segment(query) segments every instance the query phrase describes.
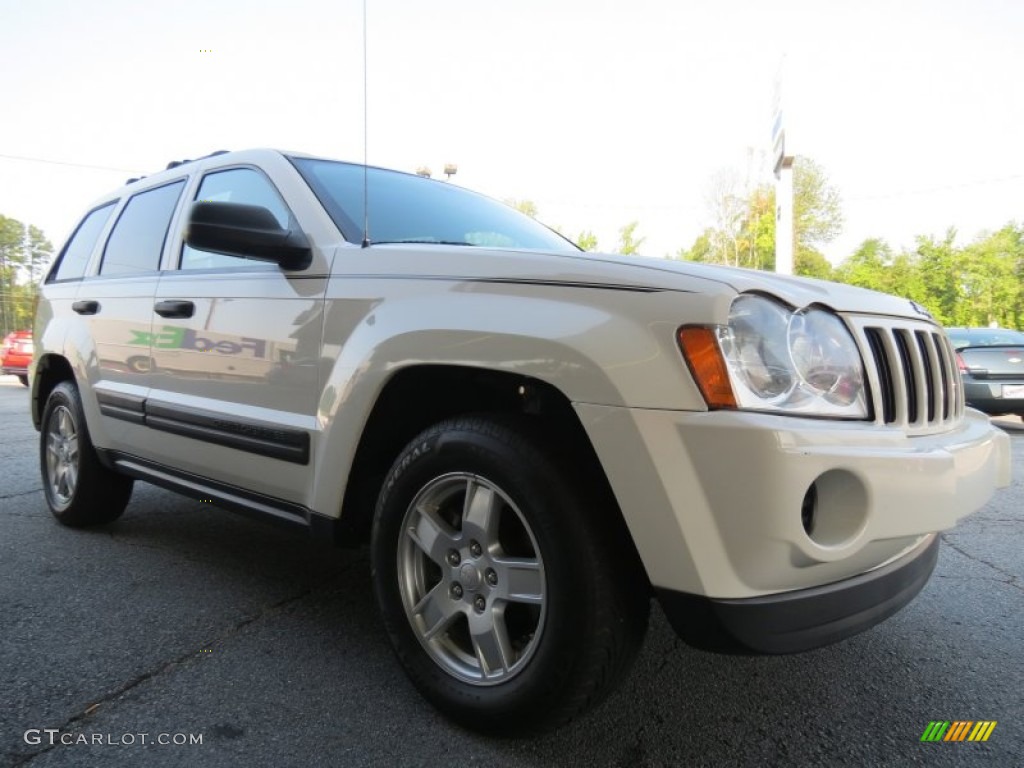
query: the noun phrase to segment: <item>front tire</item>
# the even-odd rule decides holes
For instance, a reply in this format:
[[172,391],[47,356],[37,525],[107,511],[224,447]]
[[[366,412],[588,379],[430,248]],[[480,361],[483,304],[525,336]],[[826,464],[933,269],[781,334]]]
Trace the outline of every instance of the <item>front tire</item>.
[[43,414],[40,437],[40,458],[44,495],[52,513],[60,523],[72,527],[86,527],[105,524],[117,519],[123,512],[130,498],[133,486],[132,479],[115,473],[102,465],[90,439],[78,390],[73,382],[65,381],[58,384],[49,395]]
[[396,654],[419,691],[433,704],[466,727],[487,732],[519,733],[557,726],[596,704],[616,686],[641,645],[649,612],[649,590],[635,557],[614,534],[609,501],[590,491],[568,462],[556,459],[545,447],[552,442],[520,424],[483,418],[461,418],[439,424],[418,436],[400,455],[385,482],[377,508],[372,541],[372,570],[377,601]]
[[18,374],[17,377],[20,382],[23,386],[28,387],[29,385],[29,380],[27,375],[23,374]]

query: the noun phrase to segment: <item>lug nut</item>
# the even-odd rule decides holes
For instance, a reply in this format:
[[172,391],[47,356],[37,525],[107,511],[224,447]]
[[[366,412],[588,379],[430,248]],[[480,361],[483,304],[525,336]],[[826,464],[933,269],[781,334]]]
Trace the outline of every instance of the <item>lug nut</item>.
[[451,566],[455,566],[459,565],[461,559],[459,554],[456,550],[452,549],[447,552],[446,559],[447,563]]
[[451,585],[450,590],[450,594],[453,599],[461,599],[463,595],[463,587],[457,581]]
[[489,567],[486,572],[486,579],[487,583],[491,586],[496,586],[498,582],[498,578],[497,574],[495,570]]
[[474,600],[474,606],[477,612],[481,613],[485,610],[486,606],[486,602],[483,596],[477,595]]
[[479,557],[482,553],[482,547],[477,541],[473,540],[470,544],[470,552],[473,557]]

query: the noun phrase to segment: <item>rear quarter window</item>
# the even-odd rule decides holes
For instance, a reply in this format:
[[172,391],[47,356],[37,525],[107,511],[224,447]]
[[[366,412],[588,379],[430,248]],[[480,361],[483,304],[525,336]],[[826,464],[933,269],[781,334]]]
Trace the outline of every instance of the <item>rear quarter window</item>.
[[83,276],[99,237],[115,206],[116,201],[91,211],[78,226],[59,256],[54,268],[48,278],[48,282],[75,279]]

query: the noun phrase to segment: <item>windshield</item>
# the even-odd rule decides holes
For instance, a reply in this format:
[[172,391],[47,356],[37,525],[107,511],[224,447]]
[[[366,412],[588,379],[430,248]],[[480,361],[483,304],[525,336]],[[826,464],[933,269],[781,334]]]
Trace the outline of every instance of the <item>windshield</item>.
[[[396,243],[421,243],[579,252],[578,248],[563,237],[531,218],[499,202],[448,183],[377,168],[368,168],[367,173],[369,208],[368,238],[371,244]],[[348,241],[362,242],[364,214],[364,166],[317,159],[290,158],[325,207]]]

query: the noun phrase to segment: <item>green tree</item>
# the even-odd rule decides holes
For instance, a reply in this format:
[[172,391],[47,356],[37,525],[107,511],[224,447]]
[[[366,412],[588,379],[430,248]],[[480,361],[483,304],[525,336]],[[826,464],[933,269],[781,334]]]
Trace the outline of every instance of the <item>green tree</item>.
[[503,202],[536,220],[539,212],[537,205],[533,201],[526,199],[521,200],[511,199],[506,199]]
[[[776,204],[774,184],[760,184],[742,193],[738,173],[720,170],[712,179],[706,196],[713,224],[702,233],[689,250],[678,252],[677,257],[750,268],[773,270],[775,265]],[[794,163],[793,176],[794,201],[794,273],[827,279],[832,277],[832,267],[820,252],[820,247],[832,241],[841,231],[843,221],[840,195],[836,187],[830,183],[822,167],[809,158],[799,156]]]
[[950,227],[942,240],[930,235],[917,237],[916,259],[925,296],[924,305],[945,325],[956,325],[967,324],[968,309],[962,300],[964,296],[963,256],[954,245],[956,230]]
[[776,216],[775,194],[773,186],[766,184],[753,189],[747,200],[747,210],[737,239],[739,252],[743,255],[738,265],[756,269],[775,270],[775,234]]
[[810,158],[797,155],[793,167],[793,205],[795,236],[795,250],[799,250],[801,246],[814,248],[829,243],[842,232],[843,220],[841,197],[837,188],[830,183],[822,167]]
[[17,289],[19,272],[24,264],[24,226],[17,220],[0,215],[0,336],[18,328],[18,307],[20,303],[20,295]]
[[590,252],[596,251],[599,249],[598,238],[591,230],[587,229],[580,232],[575,241],[576,245],[585,251]]
[[619,242],[617,248],[618,253],[626,255],[634,255],[638,253],[640,247],[645,239],[644,237],[636,238],[635,233],[638,226],[638,221],[632,221],[619,229]]
[[713,242],[712,242],[714,234],[712,228],[706,228],[695,240],[690,249],[680,249],[673,257],[678,260],[684,260],[707,263],[716,263]]
[[10,331],[31,327],[38,281],[53,258],[53,247],[40,229],[31,225],[27,227],[17,220],[0,215],[0,337]]
[[855,252],[841,262],[834,273],[836,279],[848,284],[875,290],[888,290],[890,281],[887,271],[893,262],[892,248],[882,239],[873,238],[862,242]]
[[826,280],[832,279],[833,270],[829,261],[819,252],[810,248],[802,248],[796,251],[794,259],[794,274],[801,276],[810,277]]

